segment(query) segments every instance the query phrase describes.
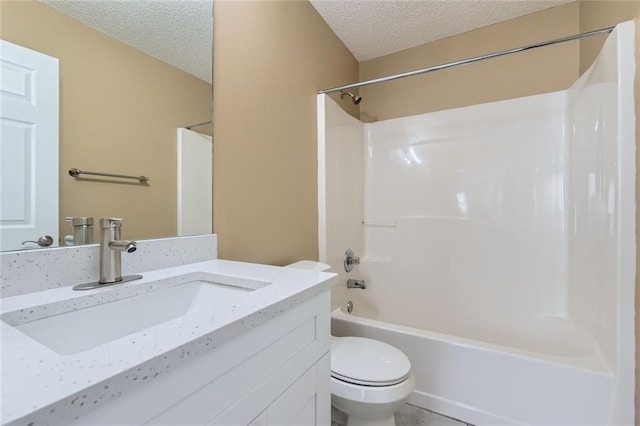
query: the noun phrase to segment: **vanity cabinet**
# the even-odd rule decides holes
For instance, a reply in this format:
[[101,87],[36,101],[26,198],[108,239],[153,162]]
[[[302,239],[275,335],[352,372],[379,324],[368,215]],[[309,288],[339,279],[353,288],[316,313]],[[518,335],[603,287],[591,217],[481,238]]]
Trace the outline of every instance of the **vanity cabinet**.
[[87,424],[222,425],[250,425],[255,426],[278,425],[330,425],[330,303],[329,290],[293,307],[283,300],[283,312],[204,354],[158,377],[151,382],[132,390],[111,402],[77,419],[76,424]]
[[254,419],[247,423],[246,418],[253,416],[252,410],[247,411],[247,407],[258,406],[251,398],[244,398],[239,401],[227,412],[216,418],[210,425],[237,425],[264,426],[279,426],[328,425],[330,421],[330,414],[328,408],[330,404],[330,395],[329,380],[326,380],[326,373],[330,368],[330,358],[328,354],[323,357],[292,384],[274,401]]

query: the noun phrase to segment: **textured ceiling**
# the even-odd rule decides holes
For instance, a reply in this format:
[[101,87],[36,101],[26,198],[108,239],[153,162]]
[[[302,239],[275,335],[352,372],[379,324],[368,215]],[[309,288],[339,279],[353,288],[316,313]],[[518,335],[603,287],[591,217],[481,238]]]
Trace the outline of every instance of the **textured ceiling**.
[[360,62],[440,39],[569,2],[573,0],[344,0],[310,0],[312,4],[346,46]]
[[[359,61],[370,59],[439,39],[575,0],[310,0],[323,18]],[[42,2],[83,23],[201,79],[211,83],[212,75],[213,0],[41,0]]]
[[118,1],[96,0],[40,0],[45,4],[91,27],[199,78],[210,83],[212,79],[213,0],[138,0]]

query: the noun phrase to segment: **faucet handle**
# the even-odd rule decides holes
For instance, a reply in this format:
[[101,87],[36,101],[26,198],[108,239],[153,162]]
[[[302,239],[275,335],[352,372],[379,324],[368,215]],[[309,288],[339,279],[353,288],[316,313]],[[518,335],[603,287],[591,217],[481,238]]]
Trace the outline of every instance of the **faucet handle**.
[[119,228],[123,225],[122,224],[123,218],[100,218],[100,222],[99,220],[101,230],[102,229]]
[[345,270],[348,274],[353,269],[353,265],[359,265],[360,263],[360,258],[355,256],[353,251],[351,249],[347,249],[344,256],[344,266]]

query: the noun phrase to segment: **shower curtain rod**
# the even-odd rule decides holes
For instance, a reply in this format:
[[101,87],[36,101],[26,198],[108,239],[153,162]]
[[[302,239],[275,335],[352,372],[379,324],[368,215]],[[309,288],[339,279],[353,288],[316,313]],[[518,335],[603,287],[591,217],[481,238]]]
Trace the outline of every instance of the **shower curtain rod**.
[[574,40],[597,35],[604,33],[610,33],[615,27],[609,27],[601,29],[547,41],[519,47],[465,59],[442,64],[430,67],[365,81],[318,91],[318,94],[327,94],[379,83],[385,82],[402,78],[423,74],[448,68],[480,61],[536,48],[548,46]]
[[212,120],[207,121],[183,127],[186,129],[190,130],[194,127],[197,127],[205,125],[212,124]]

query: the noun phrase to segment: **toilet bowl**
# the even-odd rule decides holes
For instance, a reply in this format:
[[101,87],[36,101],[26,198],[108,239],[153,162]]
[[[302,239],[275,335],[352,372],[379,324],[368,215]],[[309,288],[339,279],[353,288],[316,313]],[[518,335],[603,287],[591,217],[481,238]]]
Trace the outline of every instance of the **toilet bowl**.
[[[398,408],[408,399],[415,387],[415,380],[409,360],[404,353],[392,346],[376,340],[358,337],[335,337],[331,336],[331,400],[334,407],[347,415],[347,426],[396,426],[394,415]],[[293,268],[321,271],[328,270],[330,266],[319,262],[303,261],[286,266]]]
[[331,398],[333,406],[347,415],[347,426],[395,426],[394,414],[413,392],[415,385],[415,379],[408,359],[401,351],[390,345],[376,340],[357,337],[332,337],[331,350]]

